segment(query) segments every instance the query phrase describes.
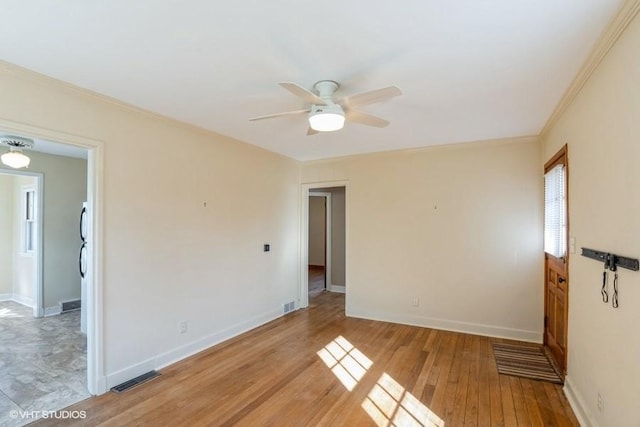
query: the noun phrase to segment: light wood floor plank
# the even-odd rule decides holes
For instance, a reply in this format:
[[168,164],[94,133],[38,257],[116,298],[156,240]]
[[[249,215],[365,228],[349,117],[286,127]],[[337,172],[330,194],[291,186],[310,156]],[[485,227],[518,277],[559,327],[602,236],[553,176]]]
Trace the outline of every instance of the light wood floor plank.
[[482,425],[489,425],[493,427],[502,427],[506,425],[505,420],[505,416],[503,406],[508,406],[510,402],[512,409],[512,399],[509,390],[508,401],[503,403],[500,380],[500,376],[497,371],[497,367],[491,356],[492,352],[491,341],[487,338],[482,349],[482,366],[487,372],[489,384],[490,412],[490,422],[484,422],[487,420],[481,419]]
[[532,381],[521,379],[520,381],[522,388],[526,406],[527,406],[527,411],[529,414],[531,426],[536,427],[550,427],[555,424],[554,419],[548,420],[550,422],[547,424],[543,421],[542,414],[538,405],[539,401],[533,390]]
[[473,336],[469,350],[470,354],[469,376],[466,408],[465,415],[465,426],[478,426],[482,415],[482,419],[486,420],[490,420],[488,398],[490,393],[480,393],[478,388],[483,387],[484,390],[488,390],[488,384],[485,382],[481,384],[480,348],[482,337],[478,336]]
[[528,427],[532,425],[531,419],[529,413],[529,409],[527,405],[520,378],[514,377],[509,378],[511,389],[518,426],[524,427]]
[[515,403],[514,396],[511,387],[511,377],[500,375],[500,387],[502,399],[502,406],[505,426],[518,426],[518,418]]
[[[432,427],[442,420],[447,427],[468,426],[578,426],[577,421],[563,394],[561,386],[497,374],[490,338],[409,326],[344,317],[344,295],[324,292],[311,300],[309,309],[300,310],[163,369],[160,377],[122,394],[110,393],[81,402],[67,409],[87,412],[86,420],[40,420],[37,425],[138,426],[315,426],[422,425]],[[351,382],[342,383],[340,375]]]

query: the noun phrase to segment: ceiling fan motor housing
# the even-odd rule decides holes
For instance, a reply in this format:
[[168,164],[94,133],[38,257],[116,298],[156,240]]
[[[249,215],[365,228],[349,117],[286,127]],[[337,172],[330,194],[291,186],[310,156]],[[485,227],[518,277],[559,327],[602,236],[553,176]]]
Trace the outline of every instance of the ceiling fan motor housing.
[[345,116],[344,112],[341,107],[337,104],[330,104],[326,105],[312,105],[310,113],[311,116],[318,114],[335,114]]

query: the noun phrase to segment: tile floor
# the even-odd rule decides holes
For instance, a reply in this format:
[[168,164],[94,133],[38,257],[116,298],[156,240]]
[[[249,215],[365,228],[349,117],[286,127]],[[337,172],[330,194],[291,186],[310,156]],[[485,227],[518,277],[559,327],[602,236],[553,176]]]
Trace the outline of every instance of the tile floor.
[[86,337],[80,331],[80,311],[76,311],[44,318],[34,318],[32,309],[12,301],[2,301],[0,305],[0,426],[18,426],[27,424],[34,419],[13,419],[10,415],[12,410],[25,411],[58,410],[91,396],[86,388]]

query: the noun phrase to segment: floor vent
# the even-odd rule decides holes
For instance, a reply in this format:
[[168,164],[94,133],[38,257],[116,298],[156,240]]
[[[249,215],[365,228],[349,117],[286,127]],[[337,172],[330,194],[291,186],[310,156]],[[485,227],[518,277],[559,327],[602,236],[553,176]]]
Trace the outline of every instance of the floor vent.
[[293,301],[291,301],[284,304],[283,303],[284,310],[284,314],[290,313],[290,312],[294,311],[295,307],[295,302]]
[[60,312],[63,313],[71,311],[80,309],[81,307],[81,300],[72,300],[70,301],[60,302]]
[[157,371],[153,370],[123,383],[112,388],[111,387],[111,391],[118,393],[122,393],[129,390],[134,387],[142,384],[161,375]]

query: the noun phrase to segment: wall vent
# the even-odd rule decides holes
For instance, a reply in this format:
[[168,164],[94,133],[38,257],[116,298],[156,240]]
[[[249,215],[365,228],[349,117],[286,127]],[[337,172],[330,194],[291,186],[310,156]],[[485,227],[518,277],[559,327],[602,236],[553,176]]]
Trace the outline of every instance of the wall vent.
[[285,314],[289,313],[295,310],[295,302],[293,301],[291,301],[284,304],[283,303],[284,313]]
[[60,302],[60,309],[61,313],[69,312],[70,311],[77,310],[81,308],[81,300],[70,300],[72,301],[68,301]]
[[123,383],[112,388],[110,390],[116,393],[121,393],[129,390],[134,387],[142,384],[161,375],[157,371],[153,370],[139,376]]

